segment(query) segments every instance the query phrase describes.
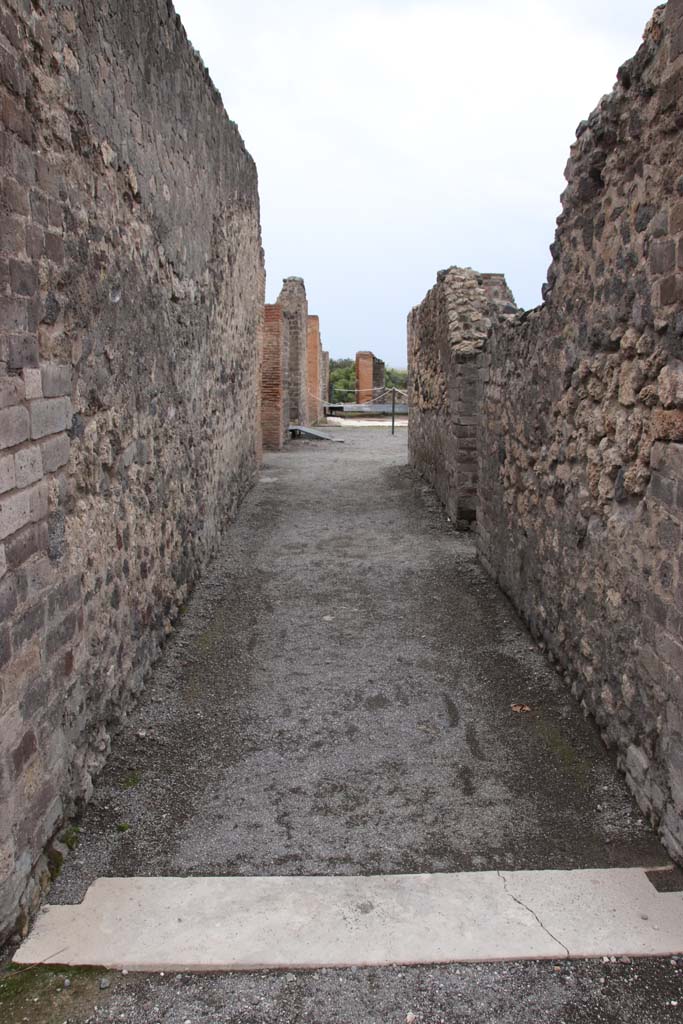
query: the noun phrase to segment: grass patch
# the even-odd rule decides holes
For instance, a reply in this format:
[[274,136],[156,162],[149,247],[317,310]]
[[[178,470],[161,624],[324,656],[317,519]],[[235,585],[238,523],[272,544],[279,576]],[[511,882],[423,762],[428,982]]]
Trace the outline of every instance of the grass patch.
[[133,770],[123,777],[121,784],[122,788],[129,789],[138,786],[141,780],[141,775],[137,770]]
[[[94,988],[93,981],[98,983],[103,972],[95,968],[62,967],[49,965],[39,965],[29,968],[11,965],[0,969],[0,1018],[4,1024],[21,1024],[28,1019],[33,1024],[52,1024],[53,1020],[60,1022],[69,1017],[68,1007],[61,1002],[66,999],[71,1003],[75,994],[81,993],[85,987]],[[68,988],[63,987],[65,978],[70,982]]]
[[58,877],[62,869],[64,858],[61,852],[52,847],[47,850],[47,857],[50,876],[53,881]]
[[76,848],[80,840],[81,828],[75,825],[70,825],[65,829],[60,838],[63,843],[72,851]]
[[545,742],[547,746],[562,766],[571,773],[580,785],[584,786],[588,784],[592,768],[592,764],[576,750],[567,739],[563,731],[556,725],[537,717],[534,721],[536,729]]

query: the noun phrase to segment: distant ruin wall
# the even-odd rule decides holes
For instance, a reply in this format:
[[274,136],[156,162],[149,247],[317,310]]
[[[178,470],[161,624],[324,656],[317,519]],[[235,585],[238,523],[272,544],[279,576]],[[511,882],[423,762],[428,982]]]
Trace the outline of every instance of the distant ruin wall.
[[357,352],[355,361],[356,371],[356,402],[362,405],[376,400],[380,401],[384,400],[382,393],[385,385],[385,364],[371,352],[367,351]]
[[263,346],[261,377],[261,419],[263,447],[270,450],[280,450],[285,443],[287,432],[289,408],[288,393],[288,379],[289,355],[287,346],[288,336],[285,326],[283,310],[279,305],[266,305],[264,317]]
[[314,315],[309,315],[307,319],[307,380],[306,384],[308,408],[307,421],[311,424],[315,424],[322,418],[323,410],[321,382],[322,352],[319,317]]
[[323,398],[323,402],[326,403],[330,400],[330,355],[328,351],[323,350],[322,354],[320,384],[320,392]]
[[[457,528],[467,529],[476,517],[478,469],[477,443],[479,408],[479,376],[482,364],[482,350],[492,323],[492,306],[514,311],[514,302],[502,275],[480,275],[469,269],[452,268],[439,272],[436,284],[418,307],[411,311],[408,320],[409,459],[411,463],[431,483]],[[495,279],[495,290],[489,282]]]
[[277,303],[283,310],[287,335],[287,349],[289,354],[288,383],[289,422],[304,425],[309,424],[307,383],[308,379],[307,367],[308,305],[304,280],[299,277],[287,277],[284,281]]
[[63,821],[90,794],[93,777],[107,756],[111,733],[157,655],[161,642],[253,478],[257,462],[259,344],[264,286],[255,167],[168,0],[132,4],[109,0],[5,1],[0,12],[0,296],[0,938],[12,928],[21,910],[20,931],[48,873],[43,851]]
[[651,817],[673,857],[683,862],[683,258],[683,0],[672,0],[654,15],[639,53],[620,69],[616,89],[579,128],[572,151],[543,307],[512,318],[501,318],[491,306],[492,327],[483,348],[478,423],[479,469],[477,531],[481,559],[515,604],[619,754],[620,763],[643,811]]
[[[329,355],[322,350],[319,317],[307,314],[307,302],[302,278],[289,278],[284,281],[279,303],[265,306],[262,371],[261,376],[261,420],[264,447],[273,450],[280,450],[286,442],[289,423],[308,425],[319,422],[323,417],[329,379]],[[303,359],[301,353],[301,323],[305,323],[305,350]],[[291,358],[290,344],[296,345],[297,353],[296,358]],[[292,365],[296,369],[292,384]]]

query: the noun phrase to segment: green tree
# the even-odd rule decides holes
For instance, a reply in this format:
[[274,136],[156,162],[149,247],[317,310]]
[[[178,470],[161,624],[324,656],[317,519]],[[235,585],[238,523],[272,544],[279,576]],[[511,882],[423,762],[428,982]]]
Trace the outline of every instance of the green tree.
[[355,398],[356,379],[355,374],[355,359],[340,359],[336,360],[330,359],[330,390],[333,400],[341,402],[353,402]]
[[385,367],[385,386],[388,388],[396,388],[402,391],[406,391],[408,370]]
[[[355,402],[356,379],[355,372],[355,360],[350,358],[330,359],[330,392],[333,400],[339,402]],[[385,367],[385,389],[395,388],[405,392],[407,385],[407,370]]]

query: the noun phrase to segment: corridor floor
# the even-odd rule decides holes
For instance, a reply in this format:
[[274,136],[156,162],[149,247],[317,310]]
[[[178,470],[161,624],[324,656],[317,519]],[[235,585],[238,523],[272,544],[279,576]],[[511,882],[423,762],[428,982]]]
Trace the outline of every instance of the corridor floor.
[[[69,863],[50,899],[80,901],[89,882],[104,874],[340,874],[624,866],[666,863],[664,852],[642,821],[600,740],[501,595],[478,566],[471,538],[457,534],[406,466],[405,433],[344,431],[344,445],[294,441],[286,453],[267,456],[257,486],[243,506],[222,554],[196,594],[139,710],[115,749],[85,820],[79,856]],[[530,714],[511,711],[516,701],[532,707]]]
[[[49,895],[49,903],[77,903],[98,876],[227,875],[342,875],[667,865],[668,859],[632,800],[597,732],[534,644],[507,601],[477,564],[472,537],[456,533],[432,496],[406,466],[406,431],[330,429],[344,444],[298,441],[265,458],[258,483],[243,505],[221,553],[193,596],[137,709],[114,742],[113,752],[82,821],[79,843]],[[190,977],[172,980],[129,976],[112,983],[92,1020],[169,1021],[403,1021],[410,1012],[420,1021],[552,1024],[616,1020],[644,1024],[679,1019],[683,966],[674,959],[636,965],[584,962],[565,967],[537,963]]]

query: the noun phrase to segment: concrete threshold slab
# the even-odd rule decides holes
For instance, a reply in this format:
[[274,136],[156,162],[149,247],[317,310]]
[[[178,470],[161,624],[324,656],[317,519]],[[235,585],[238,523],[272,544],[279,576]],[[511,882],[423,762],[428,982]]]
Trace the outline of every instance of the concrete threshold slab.
[[82,904],[73,906],[47,906],[13,959],[16,964],[48,963],[97,966],[134,971],[204,971],[303,968],[611,956],[669,955],[683,951],[683,892],[658,892],[641,868],[597,870],[496,872],[350,877],[276,877],[100,878],[90,888]]

